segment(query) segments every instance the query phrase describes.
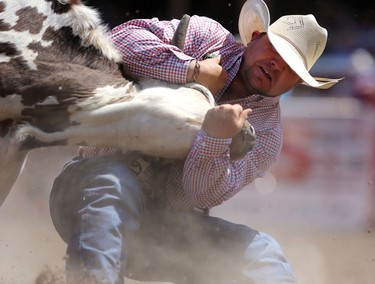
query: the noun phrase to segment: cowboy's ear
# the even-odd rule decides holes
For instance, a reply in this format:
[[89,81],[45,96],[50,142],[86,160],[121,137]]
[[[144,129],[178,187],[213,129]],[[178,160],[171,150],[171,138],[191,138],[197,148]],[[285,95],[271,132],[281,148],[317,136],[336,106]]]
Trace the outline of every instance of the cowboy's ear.
[[261,33],[261,32],[256,30],[252,32],[251,41],[260,37]]

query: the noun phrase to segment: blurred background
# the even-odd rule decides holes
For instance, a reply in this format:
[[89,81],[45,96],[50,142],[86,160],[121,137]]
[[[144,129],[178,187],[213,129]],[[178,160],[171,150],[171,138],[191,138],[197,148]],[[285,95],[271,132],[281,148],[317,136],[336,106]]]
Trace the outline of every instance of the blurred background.
[[[286,0],[282,1],[266,0],[271,14],[271,22],[286,14],[314,14],[321,25],[328,29],[329,37],[326,51],[311,72],[316,75],[345,79],[328,91],[321,91],[302,86],[297,87],[282,97],[282,116],[284,131],[284,143],[280,158],[276,164],[265,177],[256,181],[231,200],[212,210],[212,214],[239,223],[246,224],[271,235],[279,241],[301,284],[375,284],[375,69],[375,5],[373,1],[354,1],[324,0],[302,1]],[[49,216],[48,197],[53,180],[64,163],[76,154],[74,148],[37,149],[29,155],[24,172],[0,210],[0,283],[35,283],[36,276],[43,270],[53,270],[55,276],[45,283],[58,283],[63,277],[65,245],[54,230]],[[109,0],[105,1],[91,0],[85,2],[98,8],[109,28],[133,18],[158,17],[162,19],[179,18],[185,13],[203,15],[216,19],[232,33],[237,34],[237,20],[241,6],[246,1],[190,0]]]

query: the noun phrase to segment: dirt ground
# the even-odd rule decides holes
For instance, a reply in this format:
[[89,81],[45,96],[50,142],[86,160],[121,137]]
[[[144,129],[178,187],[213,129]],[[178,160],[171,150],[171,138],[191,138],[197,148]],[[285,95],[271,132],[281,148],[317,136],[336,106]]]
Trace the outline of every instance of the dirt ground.
[[[48,197],[52,182],[61,167],[74,153],[75,149],[54,150],[52,157],[50,151],[42,149],[32,153],[29,157],[25,170],[0,210],[0,284],[7,284],[57,284],[64,283],[64,265],[65,245],[55,231],[51,222],[48,211]],[[375,230],[368,228],[353,230],[332,229],[328,230],[319,230],[306,227],[290,226],[287,222],[276,224],[251,216],[243,201],[252,199],[252,191],[244,191],[235,198],[214,210],[212,214],[240,223],[246,224],[268,233],[278,240],[291,264],[298,280],[302,284],[375,284]],[[128,281],[133,284],[141,282]]]

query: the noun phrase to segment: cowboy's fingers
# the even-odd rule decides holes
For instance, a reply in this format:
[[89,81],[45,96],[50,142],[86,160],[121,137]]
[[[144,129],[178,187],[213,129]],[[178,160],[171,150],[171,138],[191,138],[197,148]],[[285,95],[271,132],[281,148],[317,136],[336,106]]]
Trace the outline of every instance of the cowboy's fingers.
[[235,113],[238,118],[243,112],[244,111],[242,106],[238,104],[234,104],[232,105],[228,105],[227,104],[228,108],[232,109],[234,113]]
[[243,110],[241,114],[240,115],[239,119],[243,122],[248,119],[249,115],[252,113],[252,109],[248,108],[248,109]]

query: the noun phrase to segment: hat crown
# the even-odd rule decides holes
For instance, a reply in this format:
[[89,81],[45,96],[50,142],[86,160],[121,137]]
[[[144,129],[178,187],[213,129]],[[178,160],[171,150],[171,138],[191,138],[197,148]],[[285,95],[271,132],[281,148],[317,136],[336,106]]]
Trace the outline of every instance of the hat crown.
[[327,40],[327,30],[320,26],[313,15],[309,14],[310,15],[289,15],[281,17],[271,25],[269,27],[269,31],[282,38],[288,42],[298,53],[302,59],[307,70],[309,71],[323,52],[325,48]]

